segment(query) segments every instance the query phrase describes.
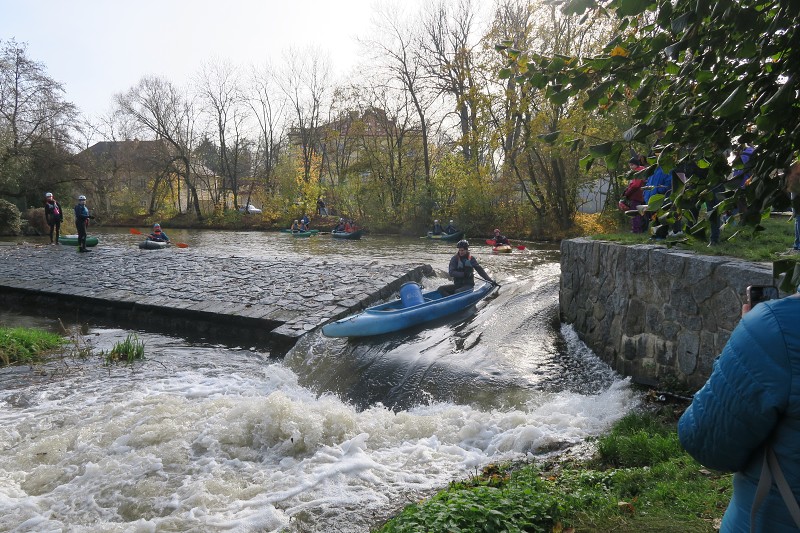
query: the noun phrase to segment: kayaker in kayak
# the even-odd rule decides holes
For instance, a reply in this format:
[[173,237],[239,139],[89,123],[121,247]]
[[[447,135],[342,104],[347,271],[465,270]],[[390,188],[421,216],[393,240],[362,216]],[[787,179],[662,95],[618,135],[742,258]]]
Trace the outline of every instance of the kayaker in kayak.
[[434,220],[434,224],[432,229],[431,234],[436,235],[441,235],[444,231],[439,221],[440,220]]
[[337,226],[332,230],[335,232],[346,232],[346,224],[344,218],[340,218],[338,223]]
[[467,240],[462,240],[457,243],[458,253],[451,258],[449,265],[449,274],[453,279],[454,283],[441,286],[436,290],[444,296],[449,296],[459,292],[473,289],[475,284],[475,278],[474,274],[476,270],[480,277],[493,285],[497,285],[479,264],[475,258],[469,254],[469,244]]
[[450,235],[454,234],[458,232],[457,228],[453,225],[455,221],[451,220],[450,220],[448,225],[444,230],[446,234]]
[[510,244],[508,238],[503,235],[501,235],[500,229],[495,228],[497,229],[494,230],[494,235],[492,239],[495,241],[495,246],[504,245],[508,245]]
[[163,232],[159,223],[155,223],[152,232],[147,236],[147,240],[158,242],[171,242],[165,232]]

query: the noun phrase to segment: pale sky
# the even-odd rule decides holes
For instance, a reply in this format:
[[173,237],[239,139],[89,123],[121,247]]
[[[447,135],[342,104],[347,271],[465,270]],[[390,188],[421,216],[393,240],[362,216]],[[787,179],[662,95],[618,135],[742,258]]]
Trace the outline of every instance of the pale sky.
[[[343,75],[358,63],[359,47],[355,37],[369,35],[374,0],[5,0],[0,0],[0,40],[16,39],[18,43],[27,43],[29,59],[43,63],[49,76],[64,85],[67,100],[73,102],[85,114],[95,116],[111,109],[114,94],[127,91],[146,75],[159,75],[179,85],[185,85],[205,61],[226,60],[242,65],[261,65],[270,60],[276,64],[281,62],[283,52],[291,47],[299,49],[315,45],[330,56],[333,76]],[[423,0],[388,0],[398,6],[420,5]]]

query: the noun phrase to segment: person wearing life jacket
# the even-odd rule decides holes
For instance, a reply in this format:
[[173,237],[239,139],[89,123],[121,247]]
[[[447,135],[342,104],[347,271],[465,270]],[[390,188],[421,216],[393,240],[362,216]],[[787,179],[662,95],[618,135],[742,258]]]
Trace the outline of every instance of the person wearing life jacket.
[[440,220],[434,220],[434,224],[432,228],[431,233],[433,235],[441,235],[444,231],[439,221]]
[[169,242],[169,239],[165,232],[163,232],[159,223],[155,223],[152,232],[148,235],[147,239],[152,241],[159,242]]
[[87,196],[81,195],[78,198],[78,204],[74,207],[75,221],[78,237],[79,252],[89,252],[86,246],[87,230],[89,224],[89,220],[95,218],[90,213],[85,204]]
[[457,228],[454,225],[454,221],[450,219],[448,226],[444,229],[445,233],[449,235],[454,234],[458,232]]
[[497,229],[494,230],[494,234],[492,238],[495,242],[495,246],[505,245],[509,245],[509,240],[505,236],[501,234],[500,229],[495,228]]
[[340,218],[338,223],[336,227],[332,230],[335,232],[345,232],[346,230],[345,231],[346,226],[344,218]]
[[[60,206],[54,197],[52,193],[48,192],[45,195],[44,206],[45,218],[50,230],[49,234],[50,238],[50,244],[55,245],[59,244],[60,230],[60,226],[63,219],[63,213]],[[54,239],[54,230],[55,232],[55,242]]]
[[292,233],[305,231],[301,228],[300,222],[296,219],[295,219],[292,224],[290,228],[290,229]]
[[493,285],[497,285],[479,264],[475,258],[469,253],[469,242],[466,240],[462,240],[457,243],[457,252],[451,259],[449,263],[448,273],[453,279],[453,283],[441,286],[437,289],[440,294],[447,296],[460,292],[473,289],[475,284],[475,271],[483,279]]

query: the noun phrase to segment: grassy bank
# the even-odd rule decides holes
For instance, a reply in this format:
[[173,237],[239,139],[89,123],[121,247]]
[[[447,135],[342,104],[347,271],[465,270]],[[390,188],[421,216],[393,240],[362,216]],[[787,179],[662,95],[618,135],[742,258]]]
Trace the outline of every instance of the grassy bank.
[[42,361],[53,351],[63,346],[66,340],[59,335],[36,329],[24,328],[10,328],[0,327],[0,366],[4,366],[16,364],[34,364]]
[[731,493],[731,475],[712,472],[701,466],[683,451],[677,439],[676,422],[685,405],[660,407],[627,415],[616,424],[609,433],[592,442],[595,452],[592,457],[578,459],[569,457],[532,464],[490,465],[469,480],[454,483],[431,499],[408,507],[376,531],[383,533],[455,532],[460,531],[512,532],[525,531],[558,532],[711,532],[716,530]]
[[652,241],[649,234],[634,234],[630,232],[629,225],[621,226],[612,231],[602,230],[592,236],[596,239],[613,241],[628,244],[656,243],[687,250],[706,255],[730,256],[758,262],[768,262],[784,258],[780,254],[791,248],[794,241],[794,223],[786,216],[776,215],[762,221],[763,231],[756,232],[751,228],[743,228],[732,223],[722,226],[720,244],[710,247],[707,242],[686,236],[670,237],[663,241]]

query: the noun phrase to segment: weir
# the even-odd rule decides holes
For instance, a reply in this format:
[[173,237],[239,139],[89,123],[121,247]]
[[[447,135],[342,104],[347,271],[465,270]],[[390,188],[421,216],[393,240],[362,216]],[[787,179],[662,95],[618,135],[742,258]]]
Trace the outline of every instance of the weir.
[[231,256],[208,256],[195,250],[133,251],[124,248],[98,247],[85,254],[77,254],[74,246],[0,245],[0,301],[5,308],[19,308],[43,314],[68,317],[72,320],[126,325],[134,329],[150,329],[161,332],[195,335],[213,340],[268,345],[275,351],[284,353],[304,334],[330,321],[339,319],[391,296],[407,281],[417,281],[434,274],[431,265],[384,260],[349,260],[295,257],[283,257],[270,260]]

